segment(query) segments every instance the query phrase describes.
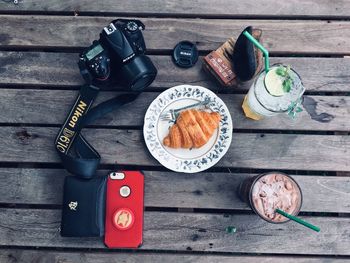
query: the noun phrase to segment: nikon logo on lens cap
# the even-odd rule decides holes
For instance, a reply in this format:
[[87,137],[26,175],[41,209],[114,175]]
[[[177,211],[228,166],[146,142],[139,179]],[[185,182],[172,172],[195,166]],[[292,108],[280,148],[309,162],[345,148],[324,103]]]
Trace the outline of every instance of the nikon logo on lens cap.
[[198,51],[196,47],[196,45],[189,41],[180,41],[175,47],[173,51],[173,60],[176,65],[183,68],[188,68],[194,66],[198,59]]

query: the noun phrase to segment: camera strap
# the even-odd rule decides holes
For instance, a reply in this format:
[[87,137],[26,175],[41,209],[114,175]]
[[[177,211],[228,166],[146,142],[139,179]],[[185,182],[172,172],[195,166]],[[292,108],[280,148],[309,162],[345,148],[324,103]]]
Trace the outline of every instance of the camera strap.
[[93,79],[91,75],[86,66],[85,62],[80,59],[79,58],[78,64],[80,72],[80,73],[82,76],[86,83],[92,83],[93,81]]
[[70,172],[85,178],[89,178],[93,177],[100,163],[101,158],[99,154],[86,140],[80,133],[83,128],[95,120],[120,107],[136,99],[139,93],[130,93],[119,95],[92,108],[91,107],[100,90],[99,88],[92,85],[85,85],[80,90],[77,98],[57,136],[55,142],[55,146],[65,168]]

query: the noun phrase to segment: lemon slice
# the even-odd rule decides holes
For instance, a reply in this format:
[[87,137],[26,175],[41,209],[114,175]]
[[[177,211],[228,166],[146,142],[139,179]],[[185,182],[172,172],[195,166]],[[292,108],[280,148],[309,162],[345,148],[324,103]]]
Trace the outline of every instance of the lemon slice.
[[266,74],[265,79],[265,86],[269,93],[274,96],[283,96],[285,93],[283,89],[283,78],[280,77],[276,72],[277,68],[273,68]]

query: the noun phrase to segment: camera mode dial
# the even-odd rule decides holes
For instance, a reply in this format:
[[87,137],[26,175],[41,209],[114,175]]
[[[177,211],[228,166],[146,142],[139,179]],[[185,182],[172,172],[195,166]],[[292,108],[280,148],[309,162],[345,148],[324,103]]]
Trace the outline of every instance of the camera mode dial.
[[133,21],[129,21],[126,25],[127,30],[131,32],[133,32],[137,31],[139,27],[138,27],[137,23]]

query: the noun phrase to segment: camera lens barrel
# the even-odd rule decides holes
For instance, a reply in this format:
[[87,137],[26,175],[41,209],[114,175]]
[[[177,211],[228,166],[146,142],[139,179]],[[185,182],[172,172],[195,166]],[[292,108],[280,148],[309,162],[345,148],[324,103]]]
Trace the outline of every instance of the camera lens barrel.
[[121,78],[121,80],[125,87],[134,91],[141,91],[152,83],[155,78],[157,74],[157,70],[148,56],[144,55],[138,55],[133,58],[129,63],[125,64],[121,67],[119,75]]

